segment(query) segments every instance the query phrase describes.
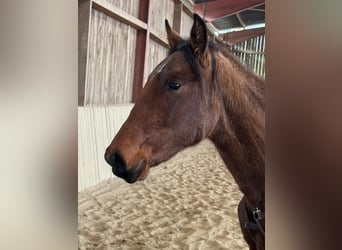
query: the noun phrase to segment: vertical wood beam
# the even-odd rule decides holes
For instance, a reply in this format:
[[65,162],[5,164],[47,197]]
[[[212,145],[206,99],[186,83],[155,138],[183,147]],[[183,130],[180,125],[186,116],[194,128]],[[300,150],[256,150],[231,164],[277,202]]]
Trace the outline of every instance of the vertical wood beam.
[[179,33],[179,34],[181,33],[182,25],[182,15],[183,3],[181,1],[177,0],[174,1],[174,6],[173,23],[173,29]]
[[90,22],[91,16],[92,0],[79,0],[78,3],[78,106],[84,106],[85,86],[87,76],[88,50],[89,36]]
[[150,0],[140,0],[139,5],[139,14],[138,18],[143,22],[147,23],[147,30],[137,30],[137,38],[135,54],[134,70],[133,85],[132,101],[135,103],[138,99],[140,97],[144,82],[146,78],[146,68],[148,56],[149,40],[149,20],[150,4]]

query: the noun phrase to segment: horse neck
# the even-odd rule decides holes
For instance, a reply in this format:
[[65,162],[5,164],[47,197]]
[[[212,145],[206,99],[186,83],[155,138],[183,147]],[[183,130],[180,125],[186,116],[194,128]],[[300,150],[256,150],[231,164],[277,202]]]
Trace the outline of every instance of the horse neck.
[[216,60],[217,61],[216,96],[217,101],[216,105],[219,111],[219,115],[217,124],[210,137],[234,178],[250,204],[255,207],[264,208],[264,180],[265,176],[264,159],[265,154],[264,147],[265,140],[264,136],[265,118],[263,92],[263,81],[253,75],[246,70],[236,61],[229,59],[225,55],[218,53]]

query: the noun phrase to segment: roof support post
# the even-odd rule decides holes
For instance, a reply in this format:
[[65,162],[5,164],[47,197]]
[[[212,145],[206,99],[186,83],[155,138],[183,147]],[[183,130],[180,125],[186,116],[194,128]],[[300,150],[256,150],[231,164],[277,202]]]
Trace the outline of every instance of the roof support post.
[[181,33],[182,21],[182,15],[183,3],[181,1],[177,0],[175,0],[174,2],[174,6],[173,23],[173,29],[180,34]]
[[149,23],[150,1],[148,0],[140,0],[139,7],[139,19],[147,24],[147,30],[137,30],[137,38],[135,54],[134,71],[133,86],[132,101],[135,103],[138,99],[140,97],[143,85],[146,79],[146,68],[148,56],[149,40],[150,33],[149,28]]
[[79,0],[78,3],[78,60],[79,64],[78,65],[78,106],[84,106],[85,84],[86,84],[87,76],[88,51],[89,35],[92,4],[92,0]]

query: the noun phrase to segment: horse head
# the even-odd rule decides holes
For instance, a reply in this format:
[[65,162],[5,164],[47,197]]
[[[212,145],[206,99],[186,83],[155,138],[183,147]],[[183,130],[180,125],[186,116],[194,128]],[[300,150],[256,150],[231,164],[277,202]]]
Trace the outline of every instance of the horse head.
[[149,172],[149,168],[167,160],[186,147],[196,144],[209,135],[213,129],[218,119],[215,110],[215,104],[212,100],[212,83],[214,76],[212,69],[212,54],[208,44],[207,28],[203,20],[195,13],[189,41],[182,39],[170,26],[166,19],[165,23],[170,49],[169,54],[150,74],[140,97],[133,108],[128,118],[106,150],[105,159],[111,165],[113,173],[131,183],[145,178]]

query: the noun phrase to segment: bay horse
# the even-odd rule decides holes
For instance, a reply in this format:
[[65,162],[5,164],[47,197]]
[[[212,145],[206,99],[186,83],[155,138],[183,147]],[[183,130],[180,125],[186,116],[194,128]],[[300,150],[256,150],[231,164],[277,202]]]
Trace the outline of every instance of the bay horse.
[[243,236],[251,249],[265,249],[265,199],[264,195],[265,183],[265,101],[264,96],[265,82],[248,70],[223,48],[210,42],[205,22],[195,13],[189,40],[184,40],[170,26],[166,19],[165,24],[170,48],[168,56],[157,66],[149,76],[140,96],[127,119],[105,152],[105,160],[111,165],[113,174],[131,183],[145,179],[151,167],[167,160],[178,152],[187,147],[197,144],[203,139],[208,138],[213,142],[226,165],[244,195],[238,206],[238,215]]

